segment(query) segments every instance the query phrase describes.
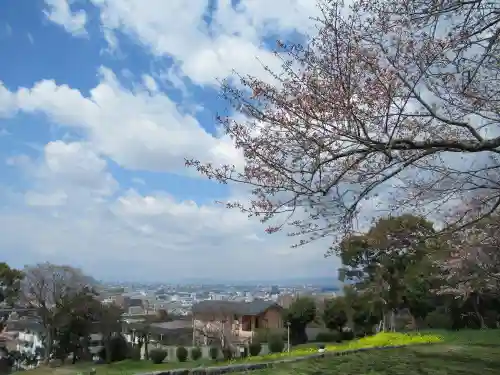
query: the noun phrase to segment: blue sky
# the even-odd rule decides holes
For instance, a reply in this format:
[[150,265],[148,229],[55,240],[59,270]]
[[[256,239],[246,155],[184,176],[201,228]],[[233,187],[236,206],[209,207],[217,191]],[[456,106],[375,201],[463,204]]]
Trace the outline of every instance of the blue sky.
[[311,0],[240,1],[220,0],[38,0],[34,1],[0,0],[0,146],[0,258],[17,266],[45,260],[79,266],[98,278],[132,280],[179,280],[197,277],[231,280],[269,279],[335,275],[336,259],[324,260],[325,242],[298,249],[290,249],[291,239],[284,234],[266,235],[262,225],[237,212],[224,209],[215,200],[248,199],[247,191],[237,186],[222,186],[207,180],[184,168],[184,158],[194,158],[219,164],[230,162],[242,167],[244,160],[229,139],[220,133],[214,120],[215,113],[227,111],[227,105],[218,96],[218,79],[231,77],[233,71],[269,79],[256,58],[279,70],[279,62],[267,49],[276,38],[300,38],[313,28],[310,18],[317,10]]

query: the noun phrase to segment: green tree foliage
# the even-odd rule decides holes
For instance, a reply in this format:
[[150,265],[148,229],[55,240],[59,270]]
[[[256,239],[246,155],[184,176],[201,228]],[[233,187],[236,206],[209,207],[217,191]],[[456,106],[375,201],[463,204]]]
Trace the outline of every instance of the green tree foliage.
[[104,305],[96,301],[93,311],[93,321],[95,322],[97,330],[102,333],[105,355],[105,359],[107,363],[111,363],[113,361],[112,340],[113,337],[121,332],[122,328],[121,317],[123,310],[119,307],[115,305]]
[[[432,223],[422,218],[409,215],[404,215],[399,217],[381,218],[367,233],[347,236],[341,243],[338,249],[338,253],[344,266],[339,270],[340,279],[354,281],[357,288],[371,295],[373,303],[382,308],[384,314],[390,312],[393,317],[396,310],[404,306],[407,292],[407,274],[413,274],[419,270],[425,259],[431,254],[435,252],[439,245],[434,236],[435,232]],[[390,325],[394,329],[394,323],[392,318]]]
[[345,299],[342,297],[338,297],[327,300],[324,307],[323,314],[322,318],[324,323],[327,328],[333,330],[342,331],[342,330],[348,322],[348,308]]
[[44,329],[45,362],[48,363],[50,355],[57,349],[59,353],[67,351],[66,349],[54,348],[55,337],[62,335],[66,343],[74,342],[76,337],[69,338],[68,333],[65,337],[62,332],[66,326],[78,316],[85,315],[94,304],[95,293],[93,289],[96,285],[92,278],[86,275],[79,269],[65,265],[56,265],[47,262],[25,267],[23,271],[24,276],[21,283],[21,296],[24,302],[33,307]]
[[21,285],[21,281],[24,276],[22,271],[14,269],[9,267],[7,263],[1,261],[0,266],[0,303],[4,302],[9,305],[13,305],[20,297]]
[[290,324],[290,339],[293,345],[307,342],[306,328],[307,324],[313,321],[316,316],[316,305],[313,299],[306,297],[298,297],[284,312],[284,320]]
[[280,335],[271,335],[268,340],[268,348],[270,353],[279,353],[283,351],[284,347],[284,341]]
[[79,358],[88,359],[90,356],[87,349],[88,337],[92,330],[93,320],[96,312],[97,304],[95,300],[96,292],[90,288],[85,287],[74,294],[69,294],[61,297],[58,308],[54,311],[53,324],[55,339],[57,345],[52,349],[54,356],[64,362],[71,352],[73,355],[73,365]]

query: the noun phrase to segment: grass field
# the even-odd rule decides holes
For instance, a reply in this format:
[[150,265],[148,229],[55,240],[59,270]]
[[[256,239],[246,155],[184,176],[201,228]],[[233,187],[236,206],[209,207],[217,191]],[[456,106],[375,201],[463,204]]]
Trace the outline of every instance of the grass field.
[[[431,332],[420,335],[382,334],[337,345],[326,346],[328,351],[334,351],[366,347],[421,343],[441,341],[434,345],[427,346],[417,345],[402,349],[393,349],[353,354],[346,356],[299,362],[288,365],[278,365],[274,368],[252,372],[256,375],[286,374],[309,375],[319,375],[336,373],[346,375],[453,375],[500,374],[500,330],[489,330],[485,331]],[[75,375],[80,372],[86,374],[93,366],[97,371],[97,375],[130,375],[182,367],[190,368],[204,366],[224,365],[224,363],[215,364],[211,361],[189,362],[182,363],[172,362],[155,365],[148,361],[127,361],[129,360],[108,365],[93,365],[83,364],[58,368],[41,368],[27,371],[25,375]],[[289,356],[285,353],[277,355],[253,357],[245,361],[268,361]],[[298,348],[291,355],[300,356],[316,351],[316,345],[312,348]]]
[[332,374],[353,375],[487,375],[500,374],[500,330],[491,330],[489,331],[463,331],[459,333],[444,333],[445,342],[441,344],[428,346],[412,346],[404,348],[360,353],[352,355],[305,361],[286,365],[279,365],[274,368],[252,372],[253,375],[328,375]]

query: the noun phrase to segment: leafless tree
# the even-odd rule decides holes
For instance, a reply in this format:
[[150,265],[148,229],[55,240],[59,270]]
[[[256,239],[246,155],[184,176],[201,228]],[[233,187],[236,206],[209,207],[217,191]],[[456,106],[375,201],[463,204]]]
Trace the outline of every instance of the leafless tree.
[[24,302],[30,306],[36,309],[36,314],[44,328],[45,332],[45,360],[47,363],[52,352],[55,334],[58,324],[57,320],[64,317],[59,312],[65,309],[67,303],[71,302],[73,296],[77,296],[83,289],[91,289],[93,280],[87,276],[80,270],[70,266],[64,265],[56,265],[49,263],[42,263],[32,266],[26,266],[24,270],[24,278],[22,282],[22,291]]
[[235,182],[251,186],[253,199],[249,202],[229,202],[227,206],[261,218],[264,222],[274,217],[284,215],[279,224],[269,224],[268,232],[279,231],[288,224],[292,226],[291,234],[302,236],[298,245],[337,233],[339,229],[349,230],[363,212],[363,202],[383,199],[383,208],[391,211],[439,214],[445,228],[457,229],[496,212],[500,204],[500,127],[500,63],[499,59],[500,11],[496,0],[355,0],[346,6],[339,0],[319,3],[322,16],[318,18],[319,32],[307,46],[278,42],[278,52],[284,63],[282,72],[272,72],[276,82],[271,84],[253,77],[241,76],[242,90],[226,82],[223,87],[225,97],[246,120],[238,121],[226,116],[217,117],[224,129],[244,155],[245,165],[242,171],[232,165],[218,166],[198,160],[187,160],[185,164],[222,183]]
[[234,352],[235,348],[235,344],[238,338],[236,333],[238,330],[237,323],[231,319],[234,314],[231,310],[228,310],[221,307],[216,312],[199,315],[194,316],[193,328],[195,337],[195,343],[199,343],[200,337],[204,344],[213,345],[219,347],[221,350],[228,349]]

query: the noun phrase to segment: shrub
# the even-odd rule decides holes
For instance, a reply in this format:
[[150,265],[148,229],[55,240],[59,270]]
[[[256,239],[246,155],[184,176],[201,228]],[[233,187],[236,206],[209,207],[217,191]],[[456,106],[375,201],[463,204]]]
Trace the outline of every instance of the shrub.
[[450,315],[443,311],[435,310],[428,314],[425,320],[425,322],[429,328],[438,329],[447,329],[447,330],[451,329],[453,325],[453,321]]
[[284,347],[284,340],[280,337],[282,336],[274,335],[269,337],[268,342],[269,352],[272,353],[279,353],[283,351]]
[[362,338],[367,336],[367,331],[366,333],[365,328],[361,327],[360,328],[356,328],[356,332],[355,330],[354,335],[356,338]]
[[200,359],[202,355],[201,349],[199,347],[195,347],[191,349],[191,356],[192,360],[196,361]]
[[151,350],[149,353],[149,357],[154,364],[161,364],[167,356],[167,352],[165,350],[156,348],[156,349]]
[[186,348],[182,346],[178,346],[176,350],[176,356],[179,362],[184,362],[186,361],[188,356],[188,352]]
[[111,354],[110,358],[112,362],[121,361],[127,358],[129,354],[129,350],[128,343],[122,335],[118,335],[110,338],[109,346]]
[[279,336],[284,340],[288,339],[287,338],[287,333],[286,329],[278,329],[260,328],[262,329],[257,329],[254,337],[258,342],[263,343],[267,343],[269,338],[269,337],[275,336]]
[[224,360],[228,361],[232,359],[233,357],[233,353],[231,349],[229,348],[223,348],[222,351],[223,356]]
[[356,337],[355,336],[354,332],[350,330],[345,330],[347,331],[342,331],[340,335],[342,340],[343,341],[347,341],[352,340]]
[[316,341],[321,342],[327,343],[330,342],[340,342],[341,340],[341,336],[340,332],[334,331],[326,331],[324,332],[320,332],[316,337]]
[[209,355],[211,359],[216,360],[218,358],[219,354],[219,348],[214,346],[209,348]]
[[262,346],[260,342],[253,341],[255,342],[250,343],[249,348],[249,352],[251,356],[258,356],[260,353],[262,349]]

